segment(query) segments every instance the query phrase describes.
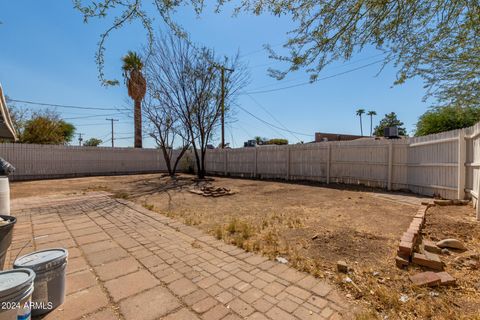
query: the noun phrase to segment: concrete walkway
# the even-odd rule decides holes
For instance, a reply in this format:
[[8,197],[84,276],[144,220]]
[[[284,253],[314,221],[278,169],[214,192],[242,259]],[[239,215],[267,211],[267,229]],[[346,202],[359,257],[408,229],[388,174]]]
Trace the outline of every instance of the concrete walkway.
[[291,319],[335,319],[350,318],[349,307],[340,294],[328,284],[309,275],[263,257],[224,243],[194,228],[124,200],[110,198],[107,194],[98,192],[84,195],[27,198],[12,201],[12,214],[18,219],[7,263],[11,263],[20,251],[20,255],[36,250],[55,247],[66,247],[69,251],[66,303],[48,315],[45,319],[133,319],[137,320],[164,319],[270,319],[274,320]]

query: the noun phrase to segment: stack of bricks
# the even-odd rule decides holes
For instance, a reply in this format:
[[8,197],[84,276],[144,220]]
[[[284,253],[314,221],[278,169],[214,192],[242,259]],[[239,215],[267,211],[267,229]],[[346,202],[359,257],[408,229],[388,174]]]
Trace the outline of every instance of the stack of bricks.
[[397,267],[402,268],[407,267],[411,261],[417,244],[421,238],[421,231],[425,224],[425,220],[426,212],[429,206],[428,204],[422,204],[418,210],[406,232],[402,235],[398,249],[396,259],[396,263]]

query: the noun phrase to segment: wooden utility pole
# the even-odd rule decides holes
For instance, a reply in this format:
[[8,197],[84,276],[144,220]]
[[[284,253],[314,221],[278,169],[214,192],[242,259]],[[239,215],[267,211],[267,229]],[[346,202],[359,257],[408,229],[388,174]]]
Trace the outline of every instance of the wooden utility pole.
[[108,118],[105,120],[110,121],[111,121],[111,145],[113,149],[114,147],[114,121],[119,121],[118,119]]
[[220,65],[214,65],[214,67],[220,70],[221,74],[221,148],[223,149],[225,146],[225,71],[233,72],[234,70],[235,69],[230,69]]

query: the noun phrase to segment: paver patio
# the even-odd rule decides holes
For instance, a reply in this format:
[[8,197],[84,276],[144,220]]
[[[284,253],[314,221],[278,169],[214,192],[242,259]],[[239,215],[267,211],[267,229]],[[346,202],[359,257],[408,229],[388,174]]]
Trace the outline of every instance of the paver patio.
[[69,249],[69,259],[67,271],[67,298],[65,304],[49,314],[45,319],[166,319],[270,319],[274,320],[291,319],[339,319],[352,317],[352,306],[333,288],[328,283],[256,254],[250,253],[225,243],[196,229],[122,199],[115,199],[101,192],[80,195],[26,198],[12,201],[12,214],[18,219],[7,261],[10,265],[17,255],[46,248],[63,247]]

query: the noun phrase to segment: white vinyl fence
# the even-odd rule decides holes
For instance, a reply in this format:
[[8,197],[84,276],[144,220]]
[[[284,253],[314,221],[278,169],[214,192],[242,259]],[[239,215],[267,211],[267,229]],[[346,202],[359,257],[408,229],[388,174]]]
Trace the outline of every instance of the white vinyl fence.
[[101,175],[127,174],[157,172],[166,171],[166,166],[161,152],[157,149],[110,148],[100,147],[87,147],[52,145],[45,145],[2,143],[0,146],[0,156],[12,164],[17,169],[12,175],[10,180],[25,180]]
[[[207,150],[207,173],[212,174],[255,178],[316,181],[331,183],[359,184],[393,190],[407,190],[424,195],[437,195],[449,199],[462,199],[471,197],[477,209],[480,187],[480,123],[472,127],[422,137],[394,140],[383,140],[363,139],[352,141],[315,143],[283,146],[264,146],[253,148],[225,149]],[[16,144],[0,144],[0,156],[13,164],[17,169],[11,180],[17,180],[96,175],[158,172],[165,171],[166,167],[161,152],[156,149],[111,148]],[[189,153],[181,162],[191,162],[195,158]],[[189,166],[184,163],[180,166],[180,170]]]

